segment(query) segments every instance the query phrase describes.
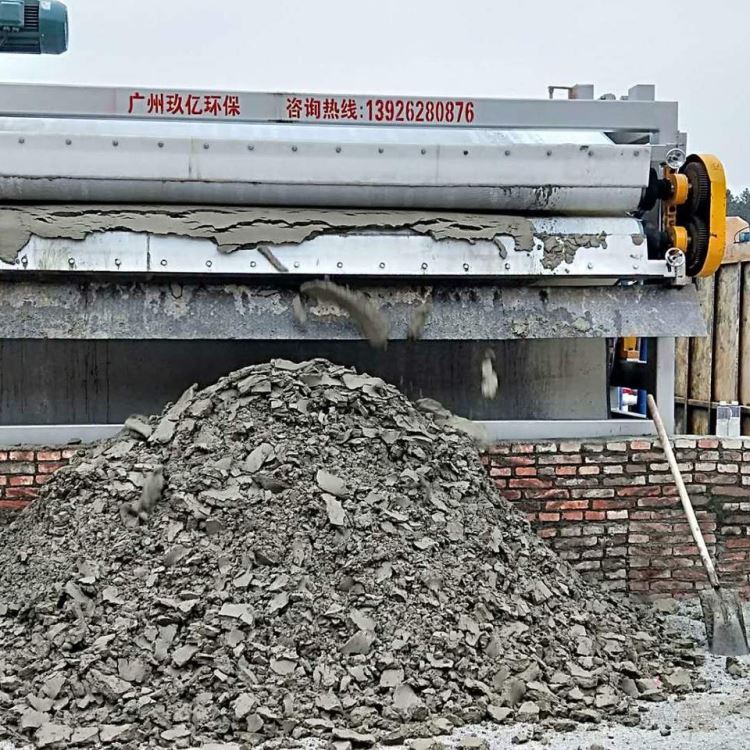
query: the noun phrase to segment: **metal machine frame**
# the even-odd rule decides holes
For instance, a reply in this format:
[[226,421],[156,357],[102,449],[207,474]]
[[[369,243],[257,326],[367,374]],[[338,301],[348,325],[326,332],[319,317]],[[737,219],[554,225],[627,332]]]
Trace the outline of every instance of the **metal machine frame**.
[[[396,276],[424,284],[442,278],[468,284],[518,280],[554,289],[559,285],[610,295],[613,304],[623,288],[615,282],[648,282],[643,293],[670,294],[678,291],[648,289],[685,283],[684,269],[669,260],[648,259],[641,221],[623,215],[640,183],[635,170],[658,168],[674,156],[685,158],[686,135],[678,130],[677,103],[656,101],[653,85],[632,86],[626,97],[594,99],[593,86],[571,87],[568,99],[471,99],[471,122],[372,121],[373,102],[383,102],[381,109],[398,112],[399,102],[419,103],[420,97],[335,96],[349,105],[347,118],[329,119],[307,113],[302,103],[326,98],[294,93],[257,93],[11,85],[0,85],[0,187],[10,197],[24,199],[6,170],[33,163],[28,173],[48,200],[61,188],[76,190],[76,180],[104,180],[115,173],[127,178],[105,198],[119,201],[133,185],[143,187],[166,170],[175,185],[163,185],[152,194],[173,202],[196,198],[179,183],[214,182],[218,202],[233,197],[274,205],[240,182],[244,162],[262,170],[265,156],[290,174],[309,168],[312,188],[325,159],[333,176],[359,170],[392,175],[395,159],[404,169],[394,182],[396,190],[412,187],[440,163],[445,183],[467,184],[481,207],[503,210],[497,198],[505,184],[532,207],[554,214],[533,218],[536,234],[564,237],[588,234],[606,224],[618,256],[604,255],[586,246],[569,262],[552,267],[544,263],[542,241],[522,254],[512,241],[481,241],[471,244],[392,232],[386,244],[369,230],[332,233],[298,244],[282,244],[272,247],[273,261],[261,246],[224,254],[208,239],[117,231],[116,225],[82,240],[34,236],[13,262],[0,262],[0,276],[10,307],[25,304],[12,291],[18,280],[30,285],[36,273],[52,274],[56,284],[45,287],[44,316],[65,339],[63,321],[55,321],[55,308],[65,309],[65,292],[55,291],[57,280],[70,274],[118,285],[122,275],[153,279],[158,284],[180,277],[231,281],[275,279],[306,275],[378,279]],[[652,422],[612,419],[584,421],[487,422],[492,437],[527,439],[652,434]],[[657,336],[657,394],[669,431],[673,427],[674,343],[668,324],[644,332],[593,328],[596,336],[639,334]],[[539,194],[512,183],[519,164],[531,170],[540,153],[553,166],[560,156],[560,195],[540,203]],[[25,442],[57,442],[53,436],[89,437],[100,432],[97,426],[48,427],[0,428],[0,444],[23,434]],[[373,197],[389,206],[408,193],[370,191],[360,183],[364,205]],[[326,192],[319,205],[345,205],[346,184],[339,195],[335,189]],[[564,216],[576,200],[592,203],[591,216]],[[116,321],[117,300],[101,293],[105,318]],[[495,187],[471,181],[490,162]],[[53,153],[62,167],[44,177],[44,159]],[[455,194],[447,193],[444,208],[467,210]],[[170,114],[164,110],[169,96],[179,98],[182,109]],[[596,164],[603,178],[581,177],[588,164]],[[18,338],[22,331],[11,321],[0,334]],[[97,329],[100,338],[119,337],[115,326]],[[435,331],[427,337],[448,338],[456,332],[448,326],[446,334]],[[86,154],[88,174],[78,168],[80,154]],[[446,106],[451,98],[429,98]],[[185,329],[178,338],[198,337]],[[285,193],[292,206],[296,193]],[[541,328],[530,337],[544,337]]]

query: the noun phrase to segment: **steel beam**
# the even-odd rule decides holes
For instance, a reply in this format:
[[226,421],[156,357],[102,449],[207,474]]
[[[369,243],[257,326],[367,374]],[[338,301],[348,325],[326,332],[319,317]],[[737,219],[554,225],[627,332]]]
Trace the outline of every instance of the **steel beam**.
[[[234,122],[283,122],[311,120],[317,124],[337,124],[334,120],[308,114],[305,107],[295,116],[288,106],[290,100],[325,99],[331,96],[296,93],[256,93],[132,88],[5,84],[0,87],[0,114],[15,116],[189,120],[226,120]],[[546,130],[624,131],[650,133],[653,143],[670,144],[678,142],[677,103],[633,100],[536,99],[474,99],[461,97],[462,101],[473,104],[473,117],[452,122],[451,127]],[[229,112],[225,110],[170,114],[149,110],[149,99],[152,95],[179,96],[183,104],[190,95],[200,102],[202,110],[207,97],[219,96],[223,102],[228,97],[236,97],[237,106]],[[335,95],[336,101],[353,100],[356,118],[345,119],[347,125],[379,125],[368,116],[368,100],[390,102],[424,100],[447,102],[451,100],[434,97],[401,97],[354,95]],[[412,127],[415,123],[406,118],[401,122],[394,118],[386,124],[398,127]],[[448,123],[424,120],[419,127],[443,127]]]
[[[228,284],[143,283],[118,284],[95,281],[74,283],[61,281],[34,282],[0,280],[0,338],[33,339],[233,339],[260,340],[295,339],[320,340],[355,340],[363,338],[344,313],[336,307],[307,303],[307,322],[300,325],[292,311],[297,289]],[[423,332],[424,340],[461,340],[641,336],[704,336],[705,328],[693,286],[668,289],[652,286],[566,287],[428,286],[404,284],[397,287],[378,286],[361,288],[389,320],[391,339],[405,339],[415,310],[429,300],[433,308]]]

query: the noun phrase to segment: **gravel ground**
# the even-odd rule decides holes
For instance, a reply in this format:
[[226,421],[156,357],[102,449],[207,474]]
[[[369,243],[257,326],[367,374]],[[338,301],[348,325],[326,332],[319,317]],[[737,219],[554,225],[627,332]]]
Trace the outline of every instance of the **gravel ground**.
[[[642,726],[635,728],[605,723],[595,726],[579,724],[574,731],[562,733],[528,724],[521,724],[500,728],[487,724],[464,727],[449,737],[434,738],[441,744],[434,745],[435,750],[463,750],[470,747],[479,750],[635,750],[737,750],[750,747],[750,677],[733,677],[725,671],[726,658],[707,654],[705,664],[701,669],[701,676],[706,680],[707,690],[655,704],[642,704],[643,716]],[[677,613],[669,616],[670,624],[677,632],[693,634],[707,648],[698,599],[680,602]],[[486,745],[463,744],[469,738],[485,739]],[[739,659],[747,668],[750,676],[750,655]],[[324,750],[325,745],[315,743],[308,746],[308,750]],[[745,605],[745,619],[750,623],[750,605]],[[410,744],[389,750],[410,750]],[[434,750],[428,746],[418,745],[421,750]]]
[[[464,727],[449,737],[436,738],[445,750],[465,750],[464,739],[481,738],[488,744],[481,750],[550,750],[663,750],[739,750],[750,745],[750,677],[733,677],[725,671],[726,658],[708,655],[700,673],[709,686],[707,691],[670,699],[658,704],[643,704],[643,721],[641,727],[635,728],[612,724],[603,724],[596,726],[579,725],[574,731],[562,733],[522,723],[501,728],[485,725]],[[690,633],[705,641],[705,633],[700,616],[700,608],[697,600],[681,602],[677,614],[670,616],[670,622],[675,630]],[[0,742],[0,750],[30,750],[32,746]],[[310,742],[306,750],[325,750],[326,744]],[[747,666],[750,676],[750,656],[739,659]],[[750,605],[745,605],[745,618],[750,623]],[[400,750],[409,750],[409,743]],[[391,745],[390,750],[399,750]]]
[[[725,669],[726,658],[707,655],[701,674],[708,686],[708,690],[656,704],[642,704],[643,714],[642,727],[634,728],[613,724],[603,724],[596,726],[579,725],[574,731],[562,733],[526,724],[498,728],[487,725],[468,726],[456,731],[452,736],[436,738],[435,750],[463,750],[470,747],[485,750],[592,750],[738,750],[750,745],[750,677],[732,677]],[[678,631],[691,633],[705,641],[705,633],[700,616],[698,600],[681,603],[677,614],[669,616],[671,625]],[[0,750],[31,750],[31,745],[16,745],[0,742]],[[321,742],[306,743],[306,750],[326,750],[327,746]],[[481,747],[464,741],[471,738],[482,738],[487,744]],[[409,743],[405,746],[384,748],[380,750],[408,750],[413,746]],[[750,656],[740,658],[750,676]],[[750,606],[745,605],[745,616],[750,622]],[[424,745],[416,745],[422,750],[434,750]]]
[[[527,750],[634,750],[737,750],[750,746],[750,677],[733,677],[725,671],[726,658],[707,654],[705,663],[700,672],[709,685],[708,691],[670,699],[662,703],[641,705],[644,711],[642,726],[634,728],[613,724],[602,724],[595,727],[580,725],[572,732],[562,733],[536,728],[536,739],[530,739],[535,729],[532,725],[520,725],[499,729],[486,725],[463,728],[450,737],[441,739],[445,750],[462,750],[462,739],[470,737],[484,738],[490,750],[509,750],[521,747]],[[705,633],[698,599],[681,602],[677,614],[670,615],[670,623],[675,630],[691,634],[705,642]],[[740,659],[747,667],[750,675],[750,655]],[[745,619],[750,623],[750,605],[745,605]]]

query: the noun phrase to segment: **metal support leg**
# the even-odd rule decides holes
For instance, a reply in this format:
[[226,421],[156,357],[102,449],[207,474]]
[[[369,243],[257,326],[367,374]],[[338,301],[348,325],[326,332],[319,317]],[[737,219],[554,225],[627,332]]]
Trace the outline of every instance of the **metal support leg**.
[[674,400],[675,396],[675,337],[658,337],[656,341],[656,399],[666,431],[670,435],[674,434],[675,420]]

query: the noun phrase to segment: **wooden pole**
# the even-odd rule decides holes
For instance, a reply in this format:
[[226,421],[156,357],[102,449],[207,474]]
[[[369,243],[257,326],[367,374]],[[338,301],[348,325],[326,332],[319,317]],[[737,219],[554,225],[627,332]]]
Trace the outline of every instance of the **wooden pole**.
[[716,300],[714,316],[714,344],[712,368],[712,397],[714,401],[732,401],[738,399],[740,338],[740,264],[721,265],[716,277]]
[[[709,402],[711,401],[712,354],[714,319],[713,313],[714,307],[714,276],[704,278],[700,278],[696,280],[697,293],[708,332],[708,336],[692,338],[690,346],[690,365],[688,377],[689,383],[688,398]],[[688,431],[693,434],[709,434],[711,410],[691,407],[688,423]]]
[[[741,404],[750,406],[750,262],[741,264],[741,302],[740,307],[741,311],[740,320],[739,399]],[[750,417],[744,417],[743,422],[742,433],[750,436]]]
[[688,386],[689,360],[689,339],[685,337],[677,337],[675,344],[675,402],[676,408],[675,417],[676,423],[674,431],[684,433],[687,431],[688,423],[688,406],[687,402],[689,393]]
[[673,451],[662,420],[653,396],[649,394],[647,398],[649,413],[654,423],[663,449],[670,467],[693,538],[699,550],[700,556],[710,582],[715,589],[719,587],[719,581],[712,561],[707,548]]

